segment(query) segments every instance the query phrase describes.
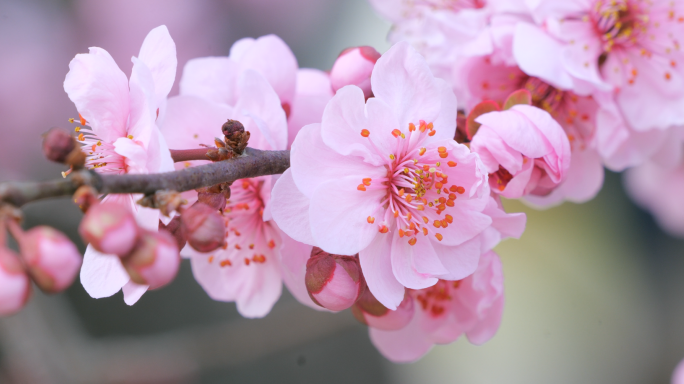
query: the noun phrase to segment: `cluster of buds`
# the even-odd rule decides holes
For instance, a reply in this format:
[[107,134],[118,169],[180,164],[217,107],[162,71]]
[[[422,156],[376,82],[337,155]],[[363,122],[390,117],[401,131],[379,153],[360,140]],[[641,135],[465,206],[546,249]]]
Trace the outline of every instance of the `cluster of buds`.
[[214,141],[217,148],[208,150],[206,156],[213,161],[220,161],[230,159],[242,155],[248,144],[250,133],[246,131],[242,123],[236,120],[228,120],[222,127],[222,131],[224,135],[224,139],[216,138]]
[[[26,231],[20,227],[17,220],[20,216],[7,213],[13,211],[18,214],[18,210],[5,207],[1,210],[2,220],[0,227],[0,316],[10,315],[21,309],[26,303],[30,297],[32,280],[45,293],[58,293],[69,287],[75,279],[82,263],[82,258],[76,246],[62,233],[50,227],[44,226],[38,226]],[[19,245],[19,254],[6,247],[6,229],[8,229]]]

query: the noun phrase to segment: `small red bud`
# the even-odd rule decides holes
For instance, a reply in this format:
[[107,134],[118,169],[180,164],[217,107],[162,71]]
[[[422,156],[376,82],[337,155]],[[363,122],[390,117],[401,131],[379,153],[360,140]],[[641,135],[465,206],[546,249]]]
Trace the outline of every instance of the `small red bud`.
[[4,246],[0,248],[0,316],[7,316],[18,312],[26,303],[30,297],[31,289],[30,280],[18,259],[18,255]]
[[179,250],[176,241],[171,234],[165,231],[154,232],[148,231],[142,231],[138,239],[136,246],[130,254],[122,258],[122,264],[129,274],[133,282],[143,285],[149,285],[151,289],[159,288],[171,282],[178,272],[180,261]]
[[367,46],[360,46],[362,47],[349,48],[343,51],[334,63],[330,73],[330,78],[332,87],[335,92],[339,89],[347,85],[356,85],[362,89],[366,98],[372,97],[370,77],[375,64],[381,55],[374,48]]
[[17,229],[19,224],[13,224],[17,226],[13,232],[18,241],[21,253],[30,276],[40,289],[48,293],[55,293],[60,292],[69,287],[75,278],[82,264],[82,256],[72,241],[62,233],[48,226],[37,226],[19,235]]
[[223,124],[222,129],[222,133],[226,136],[230,136],[235,133],[241,133],[245,132],[245,129],[243,124],[239,121],[235,120],[230,120],[230,119],[225,123]]
[[91,244],[98,251],[107,254],[112,254],[122,256],[128,254],[136,243],[139,230],[133,215],[127,208],[117,203],[107,202],[105,203],[93,205],[87,212],[79,226],[79,232],[84,241]]
[[59,128],[51,128],[44,136],[42,148],[47,159],[59,163],[65,163],[69,155],[76,147],[76,142],[72,136],[67,132]]
[[401,329],[408,325],[412,318],[414,313],[414,305],[412,297],[406,294],[403,300],[396,310],[390,310],[380,303],[372,294],[369,289],[366,289],[358,300],[352,307],[352,312],[358,321],[371,327],[383,330],[396,330]]
[[217,249],[224,243],[225,237],[225,224],[221,215],[213,208],[201,202],[197,202],[181,214],[181,227],[182,233],[191,247],[200,252],[210,252]]
[[353,256],[343,256],[330,254],[317,247],[314,247],[306,266],[305,282],[309,295],[314,302],[320,306],[333,311],[340,311],[351,307],[365,288],[365,283],[362,276],[360,266],[357,258]]

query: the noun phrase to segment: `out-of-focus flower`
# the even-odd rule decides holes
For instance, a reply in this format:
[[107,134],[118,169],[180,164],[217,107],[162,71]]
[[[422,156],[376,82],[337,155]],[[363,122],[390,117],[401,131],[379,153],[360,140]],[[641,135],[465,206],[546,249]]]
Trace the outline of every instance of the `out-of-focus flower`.
[[371,80],[374,97],[367,101],[359,87],[350,86],[340,89],[327,106],[321,124],[312,124],[302,129],[293,144],[290,169],[279,180],[273,195],[282,199],[272,205],[273,215],[281,228],[295,240],[318,246],[327,252],[342,255],[359,255],[366,282],[373,295],[388,308],[395,310],[404,298],[404,287],[420,289],[434,285],[441,276],[460,280],[475,269],[452,261],[462,257],[461,245],[482,233],[491,223],[491,218],[481,213],[490,197],[486,171],[478,157],[465,146],[455,142],[456,100],[449,86],[443,81],[433,77],[422,57],[406,43],[398,43],[377,61]]
[[410,295],[406,294],[401,302],[395,310],[391,310],[387,308],[375,298],[369,290],[365,290],[363,293],[352,307],[352,312],[358,321],[373,328],[391,331],[402,329],[408,325],[413,317],[415,312],[414,303],[414,299]]
[[138,242],[132,252],[124,257],[122,260],[123,265],[133,281],[137,284],[147,286],[152,289],[157,289],[171,282],[178,272],[180,262],[180,258],[176,240],[167,231],[143,231],[139,237]]
[[416,308],[409,324],[398,330],[385,330],[371,326],[370,331],[371,340],[384,356],[395,362],[409,362],[417,360],[430,350],[436,344],[445,344],[453,342],[465,333],[471,343],[479,345],[491,339],[497,331],[501,321],[504,303],[504,293],[502,267],[498,256],[492,251],[481,256],[478,267],[474,274],[460,281],[440,281],[432,287],[420,290],[410,290],[408,295],[414,299]]
[[381,55],[374,48],[366,46],[345,49],[339,56],[335,62],[330,72],[330,81],[334,92],[347,85],[355,85],[362,89],[366,99],[372,96],[370,77],[375,64]]
[[565,178],[570,165],[570,145],[567,137],[561,126],[546,112],[530,105],[515,105],[510,110],[490,112],[477,117],[475,121],[481,124],[471,143],[472,150],[479,154],[490,175],[489,182],[493,191],[507,198],[518,198],[528,195],[546,195],[553,191]]
[[306,267],[305,283],[310,297],[317,304],[332,311],[340,311],[351,307],[365,289],[365,285],[357,257],[332,255],[314,246]]
[[[155,173],[173,170],[173,162],[168,148],[156,125],[158,114],[174,82],[176,68],[175,45],[166,27],[162,26],[152,30],[145,38],[137,58],[133,57],[133,70],[129,81],[106,50],[95,47],[90,48],[90,53],[77,55],[72,61],[64,85],[65,90],[78,109],[81,125],[89,124],[90,130],[78,126],[79,133],[78,140],[84,144],[83,150],[88,156],[86,166],[102,173]],[[88,293],[95,298],[111,296],[125,286],[124,299],[129,304],[134,304],[147,288],[133,284],[116,255],[99,253],[90,245],[85,253],[83,267],[81,271],[81,282]],[[132,195],[107,196],[104,200],[121,203],[133,212],[139,225],[148,230],[157,230],[160,217],[158,210],[144,208],[136,205]]]
[[99,252],[121,256],[128,254],[136,244],[139,230],[133,215],[127,207],[113,202],[106,202],[101,204],[97,204],[90,207],[79,225],[79,233],[84,241],[88,243]]
[[75,279],[83,260],[76,246],[62,233],[50,227],[44,226],[35,227],[25,232],[21,231],[17,223],[11,222],[10,227],[19,244],[21,254],[28,273],[36,284],[44,291],[50,293],[60,292],[69,287]]
[[[523,70],[534,76],[545,74],[556,64],[549,65],[549,61],[559,63],[565,73],[556,74],[567,82],[567,88],[583,88],[587,85],[606,90],[616,89],[615,99],[628,124],[637,131],[664,129],[684,123],[684,65],[684,53],[680,48],[680,37],[684,35],[684,4],[676,1],[658,0],[647,2],[624,0],[611,1],[591,0],[574,0],[563,2],[544,0],[536,4],[532,10],[535,19],[545,26],[544,30],[529,24],[517,25],[515,49],[520,51],[519,56],[527,56],[527,61],[519,63]],[[537,60],[542,56],[533,52],[543,46],[550,48],[543,54],[548,60]]]
[[684,384],[684,361],[679,363],[673,372],[672,377],[671,384]]
[[180,222],[181,230],[183,236],[191,247],[200,252],[210,252],[215,250],[223,244],[226,230],[225,223],[223,219],[217,210],[201,202],[197,202],[181,214]]
[[20,262],[18,255],[3,245],[0,249],[0,316],[7,316],[17,312],[24,306],[30,297],[31,289],[30,280]]

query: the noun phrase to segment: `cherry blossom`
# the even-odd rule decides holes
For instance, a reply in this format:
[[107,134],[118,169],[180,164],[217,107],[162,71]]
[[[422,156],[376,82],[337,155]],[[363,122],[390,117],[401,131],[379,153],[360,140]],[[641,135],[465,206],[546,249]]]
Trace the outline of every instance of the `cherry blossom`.
[[411,362],[417,360],[425,354],[436,344],[447,344],[453,342],[465,333],[471,343],[478,345],[485,343],[494,336],[500,326],[504,303],[504,292],[502,267],[498,255],[493,252],[483,254],[475,273],[459,281],[451,281],[439,280],[437,284],[431,287],[419,290],[409,290],[409,295],[414,301],[415,310],[413,318],[408,325],[399,330],[383,330],[371,327],[370,336],[373,343],[385,357],[394,362]]
[[434,285],[440,277],[457,280],[473,272],[475,266],[458,262],[462,258],[470,259],[471,250],[462,245],[482,233],[493,221],[482,212],[489,199],[487,174],[479,158],[466,147],[452,140],[455,132],[456,102],[454,95],[445,82],[432,76],[423,58],[405,42],[394,46],[377,61],[371,77],[373,96],[366,103],[362,90],[354,85],[339,90],[325,109],[322,123],[305,126],[292,144],[291,167],[279,180],[274,191],[274,199],[285,199],[272,205],[273,215],[281,228],[295,240],[317,246],[327,252],[342,255],[358,255],[369,289],[386,308],[395,309],[403,299],[404,286],[418,290]]
[[[106,50],[91,46],[89,53],[77,55],[70,63],[70,70],[65,79],[64,88],[79,112],[81,127],[77,127],[78,138],[84,145],[83,149],[87,156],[86,166],[104,174],[143,173],[155,173],[173,170],[173,162],[168,148],[156,125],[157,116],[164,108],[166,98],[174,82],[176,68],[175,45],[164,25],[152,30],[144,40],[138,57],[133,57],[133,70],[129,81]],[[148,288],[131,282],[118,257],[100,253],[89,246],[85,253],[81,275],[81,282],[88,293],[95,298],[109,297],[123,288],[126,304],[133,305]],[[159,211],[141,207],[133,202],[137,199],[131,195],[118,195],[104,198],[128,207],[135,215],[139,225],[150,230],[157,230],[160,217]]]

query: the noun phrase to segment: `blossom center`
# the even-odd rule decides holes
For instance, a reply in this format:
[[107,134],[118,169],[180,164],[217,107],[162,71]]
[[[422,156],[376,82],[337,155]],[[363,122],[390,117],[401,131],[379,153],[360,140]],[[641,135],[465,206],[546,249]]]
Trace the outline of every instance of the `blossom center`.
[[439,280],[434,286],[420,290],[411,290],[411,292],[420,305],[420,308],[431,316],[436,317],[440,316],[444,314],[447,306],[449,305],[453,298],[452,294],[457,290],[460,285],[461,281],[451,281]]
[[[81,126],[74,127],[77,134],[76,138],[82,145],[82,150],[86,155],[86,168],[95,170],[99,173],[110,173],[119,174],[129,172],[124,157],[116,153],[113,144],[101,140],[87,124],[85,119],[79,115],[79,119],[68,119],[72,123],[80,123]],[[128,138],[133,139],[133,137]]]

